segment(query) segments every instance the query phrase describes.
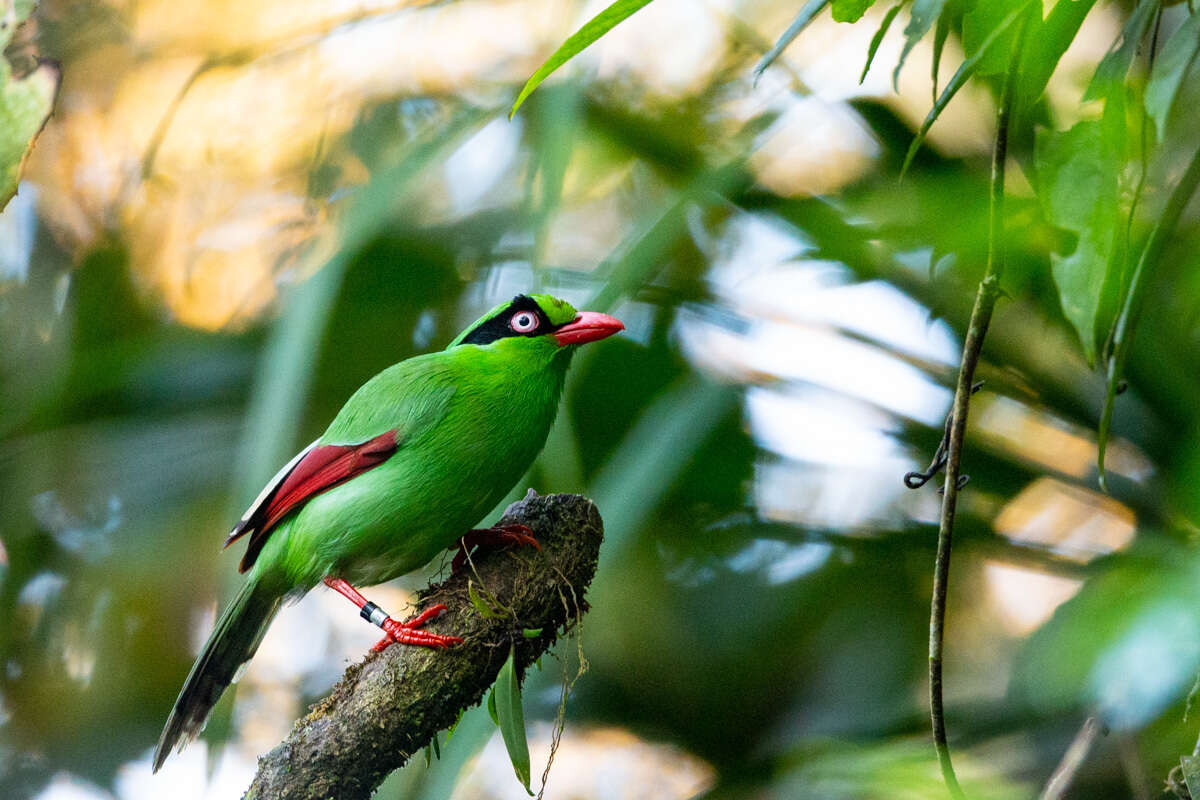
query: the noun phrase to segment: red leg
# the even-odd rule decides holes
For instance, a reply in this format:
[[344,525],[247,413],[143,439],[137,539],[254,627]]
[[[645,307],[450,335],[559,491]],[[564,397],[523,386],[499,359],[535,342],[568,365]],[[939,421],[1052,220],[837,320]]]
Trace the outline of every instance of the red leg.
[[340,578],[327,577],[323,579],[325,585],[333,589],[348,599],[353,603],[361,610],[369,601],[352,586]]
[[440,604],[430,607],[405,623],[396,621],[380,608],[368,600],[352,586],[340,578],[326,577],[324,583],[347,598],[359,608],[361,616],[384,630],[387,635],[371,648],[376,651],[381,651],[394,642],[444,649],[453,644],[457,644],[463,641],[460,637],[437,634],[422,630],[422,626],[446,610],[445,606]]
[[468,554],[472,548],[500,548],[514,545],[521,546],[531,546],[540,551],[540,545],[534,536],[532,529],[524,525],[514,524],[515,525],[498,526],[485,529],[475,529],[468,532],[455,546],[458,550],[451,564],[452,573],[458,573],[466,563]]

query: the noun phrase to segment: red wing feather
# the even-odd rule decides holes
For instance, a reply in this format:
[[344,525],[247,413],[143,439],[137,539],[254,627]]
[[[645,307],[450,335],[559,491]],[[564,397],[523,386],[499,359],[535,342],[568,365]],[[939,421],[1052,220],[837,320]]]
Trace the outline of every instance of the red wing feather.
[[239,572],[244,572],[252,566],[272,530],[281,520],[315,496],[375,467],[387,460],[397,449],[397,430],[391,430],[360,444],[313,446],[301,456],[291,469],[277,477],[277,484],[261,497],[226,540],[226,546],[244,534],[251,533],[248,547],[239,567]]

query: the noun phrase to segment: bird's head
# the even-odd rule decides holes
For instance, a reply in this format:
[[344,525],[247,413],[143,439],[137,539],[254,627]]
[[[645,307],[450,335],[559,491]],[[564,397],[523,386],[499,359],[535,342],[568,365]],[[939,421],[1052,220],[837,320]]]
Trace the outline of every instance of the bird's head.
[[567,302],[545,294],[518,295],[510,301],[496,306],[465,329],[449,346],[472,345],[503,348],[535,349],[549,353],[571,351],[578,345],[603,339],[624,329],[623,323],[607,314],[577,310]]

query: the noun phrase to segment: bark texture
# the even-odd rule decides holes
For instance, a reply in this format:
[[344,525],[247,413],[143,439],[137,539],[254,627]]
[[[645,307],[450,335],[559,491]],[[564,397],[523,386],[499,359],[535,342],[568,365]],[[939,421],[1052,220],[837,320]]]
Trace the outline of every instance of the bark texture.
[[[471,558],[474,564],[421,592],[418,608],[442,602],[448,610],[425,627],[434,632],[464,637],[464,643],[444,651],[396,644],[348,668],[340,682],[296,724],[286,740],[260,759],[256,776],[244,800],[353,800],[368,798],[385,777],[428,744],[435,733],[452,725],[461,710],[481,702],[515,642],[519,675],[587,610],[583,595],[594,574],[603,531],[600,515],[589,499],[576,495],[537,496],[531,491],[527,497],[508,508],[499,524],[523,524],[534,530],[542,551],[527,547],[482,553]],[[478,607],[480,600],[497,614],[485,616]],[[524,630],[542,628],[542,634],[527,639]]]

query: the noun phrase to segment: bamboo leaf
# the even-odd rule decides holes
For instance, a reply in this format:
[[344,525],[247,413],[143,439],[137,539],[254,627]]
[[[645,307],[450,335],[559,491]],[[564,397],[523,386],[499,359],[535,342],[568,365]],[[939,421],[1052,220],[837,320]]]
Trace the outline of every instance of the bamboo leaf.
[[932,94],[932,100],[936,103],[940,66],[945,43],[949,33],[950,23],[949,14],[941,14],[938,19],[935,31],[931,64]]
[[1028,0],[1022,6],[1014,10],[993,30],[991,34],[980,46],[976,53],[963,61],[923,122],[908,149],[901,170],[901,177],[905,174],[931,127],[951,100],[973,74],[980,59],[984,58],[995,46],[1000,37],[1018,20],[1029,4]]
[[[1020,7],[1030,5],[1022,0],[977,0],[969,4],[962,21],[962,45],[967,58],[975,55],[1007,16]],[[976,76],[1003,75],[1009,68],[1011,59],[1013,30],[1005,30],[985,55],[980,56],[976,69]],[[1039,7],[1036,19],[1040,24],[1041,16]]]
[[530,781],[530,758],[524,722],[520,684],[517,679],[515,665],[515,644],[510,650],[510,654],[504,665],[500,669],[492,695],[495,699],[495,708],[497,719],[505,745],[516,775],[529,794],[533,794],[529,787]]
[[1200,54],[1200,14],[1192,14],[1167,41],[1155,62],[1145,93],[1145,107],[1148,114],[1155,122],[1160,141],[1164,140],[1166,127],[1174,101],[1186,75]]
[[880,45],[887,32],[907,0],[903,0],[888,11],[882,21],[879,28],[874,35],[870,43],[866,60],[859,81],[860,85],[864,82]]
[[893,73],[893,88],[898,91],[898,81],[901,70],[909,54],[918,42],[933,26],[935,22],[941,15],[946,4],[946,0],[914,0],[910,20],[904,31],[906,42]]
[[509,114],[510,119],[528,97],[545,79],[573,57],[577,55],[614,27],[648,4],[651,0],[617,0],[586,23],[566,40],[535,72],[526,82],[515,101]]
[[528,628],[524,628],[522,632],[523,636],[528,639],[532,639],[541,636],[544,628],[536,628],[532,629]]
[[873,4],[876,0],[832,0],[831,9],[832,16],[835,21],[851,23],[858,21]]
[[779,56],[829,2],[829,0],[808,0],[786,31],[777,41],[775,45],[760,59],[753,72],[753,81],[755,85],[762,74]]
[[1161,0],[1141,0],[1133,11],[1119,37],[1099,64],[1092,80],[1082,99],[1086,102],[1108,96],[1115,87],[1123,85],[1126,76],[1138,49],[1140,42],[1144,39]]

